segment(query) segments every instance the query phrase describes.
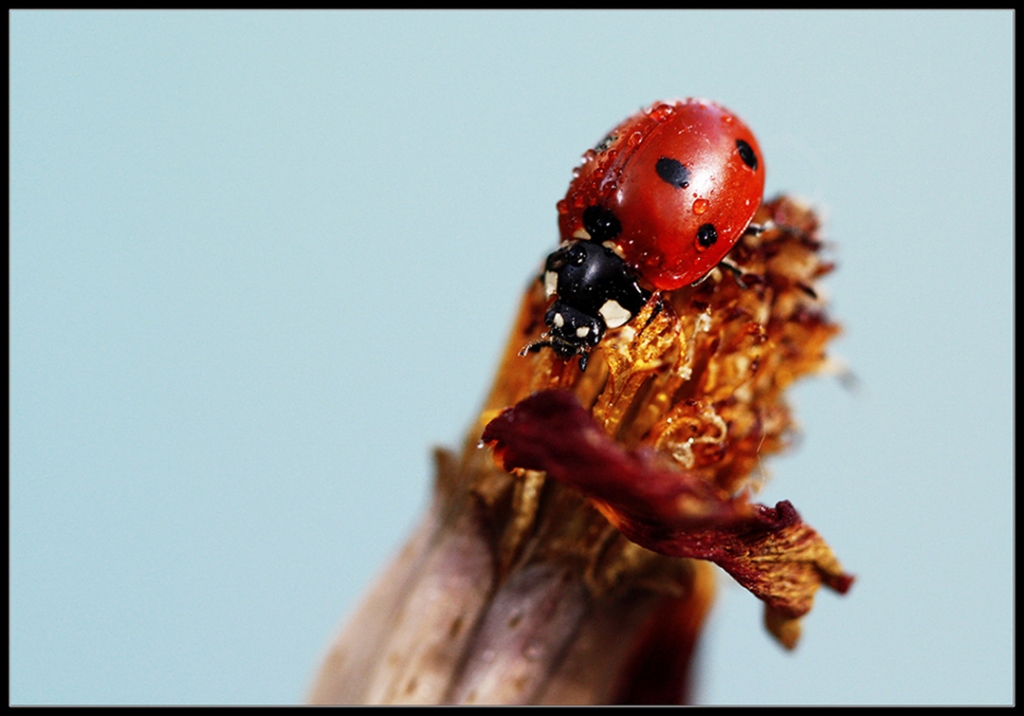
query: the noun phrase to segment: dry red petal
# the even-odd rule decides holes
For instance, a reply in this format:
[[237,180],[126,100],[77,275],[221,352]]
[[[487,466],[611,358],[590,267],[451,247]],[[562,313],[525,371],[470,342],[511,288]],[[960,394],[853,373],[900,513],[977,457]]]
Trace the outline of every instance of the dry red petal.
[[582,491],[628,539],[650,550],[668,556],[708,560],[720,566],[748,590],[767,603],[781,621],[798,618],[810,610],[816,589],[822,584],[844,594],[854,579],[844,572],[824,540],[802,520],[789,501],[780,502],[773,508],[748,502],[745,497],[731,497],[694,474],[663,463],[655,451],[627,451],[605,434],[570,391],[546,390],[530,396],[500,414],[486,426],[481,439],[491,444],[506,470],[518,468],[543,471],[553,479]]

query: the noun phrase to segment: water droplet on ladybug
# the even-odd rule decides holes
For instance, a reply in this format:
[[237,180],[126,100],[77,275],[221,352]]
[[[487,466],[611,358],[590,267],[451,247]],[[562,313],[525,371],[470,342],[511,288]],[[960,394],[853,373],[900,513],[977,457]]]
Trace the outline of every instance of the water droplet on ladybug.
[[705,213],[709,207],[709,203],[707,199],[701,198],[697,198],[694,202],[692,206],[692,210],[695,215],[701,215]]
[[649,115],[652,119],[658,122],[662,122],[673,114],[673,109],[671,105],[663,103],[660,103],[649,111]]

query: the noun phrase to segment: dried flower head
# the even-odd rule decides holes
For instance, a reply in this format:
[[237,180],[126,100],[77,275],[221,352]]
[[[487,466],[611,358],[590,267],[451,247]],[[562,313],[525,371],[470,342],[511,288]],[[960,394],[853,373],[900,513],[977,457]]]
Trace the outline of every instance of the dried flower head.
[[[508,357],[488,407],[514,405],[489,419],[482,438],[494,447],[505,470],[540,472],[587,495],[598,511],[628,539],[659,555],[714,561],[766,603],[768,628],[789,648],[798,636],[797,619],[810,610],[816,589],[822,584],[844,593],[852,582],[821,537],[804,523],[788,501],[771,508],[749,502],[761,459],[785,447],[793,424],[783,390],[797,378],[826,366],[826,344],[839,328],[827,318],[816,281],[833,267],[818,256],[822,248],[815,214],[790,199],[780,198],[762,206],[755,218],[766,230],[745,234],[730,255],[732,270],[717,269],[698,285],[660,294],[629,325],[601,344],[584,373],[552,353],[534,355],[527,370]],[[536,288],[527,295],[510,349],[529,341],[540,326],[546,301]]]
[[[628,119],[587,155],[559,209],[563,244],[526,292],[490,395],[459,456],[438,449],[435,497],[419,529],[333,644],[310,696],[316,703],[678,703],[688,699],[690,661],[715,589],[714,563],[766,603],[766,626],[787,648],[795,646],[802,618],[821,584],[844,593],[852,582],[823,540],[785,500],[770,508],[750,501],[761,479],[763,458],[786,447],[793,427],[783,391],[796,379],[827,366],[826,344],[840,330],[827,316],[818,281],[833,268],[824,260],[814,212],[785,196],[759,205],[765,171],[756,140],[738,118],[711,102],[658,103]],[[655,173],[652,186],[625,196],[613,188],[630,184],[623,157],[660,146],[642,140],[665,128],[663,144],[684,144],[696,161],[688,166],[657,151],[643,165]],[[686,212],[651,216],[650,201],[674,202],[685,196]],[[686,246],[657,237],[694,236]],[[721,180],[736,190],[717,192]]]

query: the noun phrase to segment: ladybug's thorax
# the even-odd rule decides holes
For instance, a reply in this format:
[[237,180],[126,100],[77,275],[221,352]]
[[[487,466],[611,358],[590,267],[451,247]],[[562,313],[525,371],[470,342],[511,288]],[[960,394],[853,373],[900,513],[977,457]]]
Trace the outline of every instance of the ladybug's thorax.
[[564,359],[579,355],[581,369],[585,368],[589,351],[598,345],[608,329],[620,328],[630,321],[652,295],[638,284],[634,273],[613,249],[590,240],[567,243],[548,256],[542,278],[547,296],[555,299],[543,318],[549,330],[541,340],[528,346],[527,351],[549,346]]

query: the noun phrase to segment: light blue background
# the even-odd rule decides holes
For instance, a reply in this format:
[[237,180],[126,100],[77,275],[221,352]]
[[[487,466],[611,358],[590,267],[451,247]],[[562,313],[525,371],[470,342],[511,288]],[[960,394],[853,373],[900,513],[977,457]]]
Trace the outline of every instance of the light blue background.
[[790,192],[821,208],[840,268],[828,281],[835,315],[847,329],[834,348],[861,381],[854,393],[827,376],[803,383],[792,396],[805,439],[792,455],[771,460],[763,502],[790,499],[859,578],[849,596],[821,592],[797,652],[785,653],[763,632],[760,602],[726,580],[703,646],[698,694],[703,703],[1009,703],[1013,697],[1013,16],[1010,12],[756,13],[117,13],[17,12],[10,15],[11,95],[10,699],[15,703],[290,703],[302,700],[320,655],[338,625],[423,511],[431,479],[430,446],[458,444],[484,397],[522,289],[556,241],[555,208],[583,151],[626,115],[656,99],[695,95],[717,99],[744,117],[758,135],[768,166],[768,193]]

